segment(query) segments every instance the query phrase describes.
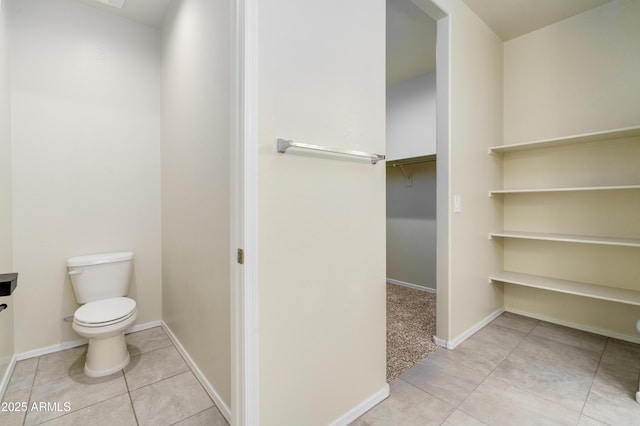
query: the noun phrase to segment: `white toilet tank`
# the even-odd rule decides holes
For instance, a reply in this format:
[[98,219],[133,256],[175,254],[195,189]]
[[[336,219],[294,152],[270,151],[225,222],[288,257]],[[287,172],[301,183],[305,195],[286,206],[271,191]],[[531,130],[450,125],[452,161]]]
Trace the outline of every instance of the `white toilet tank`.
[[72,257],[67,260],[67,267],[77,302],[81,304],[116,297],[126,296],[128,292],[134,255],[132,252],[115,252],[109,253]]

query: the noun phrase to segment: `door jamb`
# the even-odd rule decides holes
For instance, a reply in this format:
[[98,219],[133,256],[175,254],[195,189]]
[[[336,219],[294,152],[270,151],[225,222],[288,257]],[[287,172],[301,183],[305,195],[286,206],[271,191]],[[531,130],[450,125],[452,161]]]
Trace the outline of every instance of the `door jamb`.
[[[232,5],[232,22],[235,27],[231,49],[232,104],[231,109],[231,198],[231,249],[232,253],[231,278],[231,387],[232,391],[231,402],[231,424],[236,425],[259,425],[259,417],[258,296],[258,178],[258,0],[236,0]],[[243,264],[237,263],[235,252],[241,248],[244,254]]]

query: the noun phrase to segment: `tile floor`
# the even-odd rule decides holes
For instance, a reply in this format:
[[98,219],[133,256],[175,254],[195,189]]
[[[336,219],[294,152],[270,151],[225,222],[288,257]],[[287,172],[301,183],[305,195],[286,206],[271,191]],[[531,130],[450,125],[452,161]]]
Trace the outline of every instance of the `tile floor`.
[[[640,405],[634,400],[640,374],[640,346],[511,314],[505,313],[454,350],[439,350],[391,383],[391,396],[354,422],[354,426],[395,425],[401,426],[439,424],[450,425],[544,425],[549,424],[588,425],[640,425]],[[128,335],[127,340],[132,358],[130,365],[122,372],[100,379],[87,378],[82,372],[86,347],[80,347],[18,362],[3,401],[8,402],[26,402],[30,409],[34,402],[49,402],[47,409],[0,413],[0,425],[150,425],[213,426],[228,425],[162,329],[158,327]]]
[[640,375],[640,346],[508,313],[504,313],[454,350],[439,350],[390,383],[391,396],[354,422],[352,426],[383,425],[554,425],[640,425],[640,404],[634,402]]
[[[132,361],[123,371],[103,378],[88,378],[83,373],[86,346],[79,347],[18,362],[2,402],[8,403],[27,403],[27,411],[0,412],[0,426],[29,425],[65,426],[70,425],[113,426],[142,425],[221,426],[227,423],[161,327],[130,334],[126,337]],[[40,402],[49,403],[38,409]],[[37,409],[32,409],[35,401]]]

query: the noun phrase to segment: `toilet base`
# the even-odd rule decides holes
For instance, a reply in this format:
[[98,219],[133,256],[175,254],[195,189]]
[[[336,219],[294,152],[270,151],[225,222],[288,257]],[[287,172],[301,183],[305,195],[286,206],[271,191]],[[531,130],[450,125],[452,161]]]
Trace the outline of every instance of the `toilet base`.
[[124,331],[110,337],[98,339],[93,337],[89,342],[84,370],[85,374],[90,377],[103,377],[118,372],[127,366],[130,361],[130,356],[127,350]]

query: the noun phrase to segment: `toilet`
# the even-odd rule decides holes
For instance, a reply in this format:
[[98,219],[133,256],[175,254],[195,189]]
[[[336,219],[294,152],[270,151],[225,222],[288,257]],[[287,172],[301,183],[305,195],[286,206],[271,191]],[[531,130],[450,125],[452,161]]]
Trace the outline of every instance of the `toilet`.
[[125,297],[128,292],[132,271],[134,254],[130,252],[109,253],[72,257],[67,260],[67,266],[76,300],[82,306],[76,310],[72,325],[73,330],[81,336],[89,339],[89,343],[84,371],[87,376],[100,377],[112,374],[129,365],[130,356],[127,350],[124,333],[137,319],[136,300]]

